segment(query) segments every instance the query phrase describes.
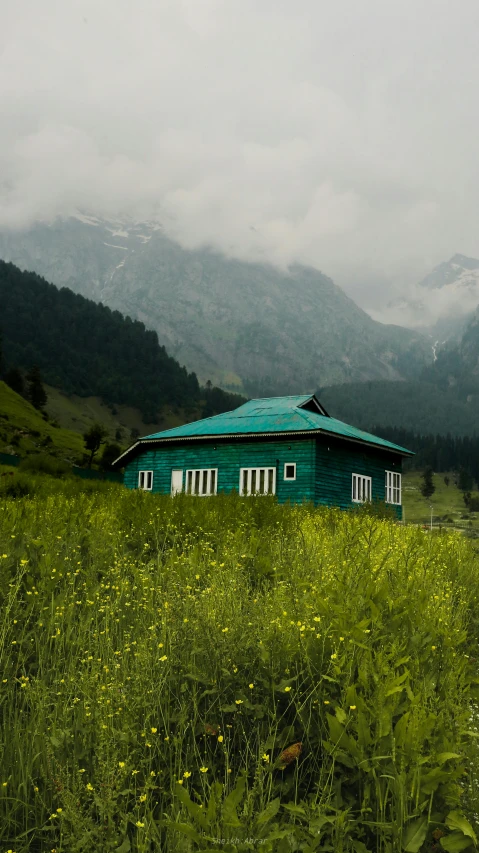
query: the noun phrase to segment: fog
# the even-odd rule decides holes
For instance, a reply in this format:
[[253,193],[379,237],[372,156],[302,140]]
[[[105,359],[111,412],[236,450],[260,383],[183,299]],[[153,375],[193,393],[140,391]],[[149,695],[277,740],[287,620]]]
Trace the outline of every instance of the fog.
[[80,209],[102,215],[159,218],[170,235],[188,247],[210,244],[238,258],[267,260],[283,266],[298,260],[328,273],[367,309],[380,305],[456,252],[479,256],[477,139],[479,120],[476,101],[479,61],[477,46],[479,6],[471,0],[453,4],[448,0],[336,0],[126,0],[15,0],[0,0],[0,228],[20,228]]

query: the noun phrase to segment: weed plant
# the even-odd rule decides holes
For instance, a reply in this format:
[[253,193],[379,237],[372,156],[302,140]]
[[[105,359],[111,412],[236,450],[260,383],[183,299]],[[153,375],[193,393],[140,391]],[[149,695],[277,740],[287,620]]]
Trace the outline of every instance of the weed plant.
[[479,567],[469,545],[455,533],[435,535],[373,515],[322,508],[279,506],[270,498],[155,496],[105,484],[62,483],[48,477],[48,483],[29,496],[0,495],[0,592],[3,612],[0,628],[0,837],[5,851],[40,853],[239,851],[352,851],[362,853],[475,849],[474,816],[477,801],[474,710],[477,670]]

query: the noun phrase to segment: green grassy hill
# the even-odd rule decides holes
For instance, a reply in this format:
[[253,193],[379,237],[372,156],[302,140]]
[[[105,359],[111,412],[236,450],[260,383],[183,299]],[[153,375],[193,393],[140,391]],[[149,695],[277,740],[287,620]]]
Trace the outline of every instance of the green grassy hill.
[[74,463],[81,462],[84,450],[84,445],[82,437],[79,433],[59,426],[55,426],[44,418],[30,403],[7,386],[4,382],[0,381],[0,452],[23,456],[36,452],[46,452]]
[[[44,386],[48,396],[46,407],[47,414],[59,423],[62,428],[83,434],[94,422],[103,424],[108,430],[110,438],[124,445],[128,445],[130,441],[131,429],[137,429],[140,435],[144,435],[183,424],[188,419],[181,408],[167,405],[162,408],[160,420],[150,423],[145,423],[139,410],[130,406],[123,405],[113,406],[108,405],[98,396],[81,397],[77,395],[67,396],[58,389],[50,386]],[[116,438],[118,429],[122,436]],[[197,417],[201,417],[202,413],[198,412]]]
[[[188,419],[184,410],[178,407],[165,405],[161,411],[161,418],[156,422],[144,424],[140,410],[127,406],[109,406],[99,397],[80,397],[76,395],[68,396],[56,388],[45,386],[48,397],[46,407],[47,419],[26,400],[0,381],[0,452],[25,456],[34,452],[44,452],[77,463],[81,462],[84,451],[83,435],[95,422],[104,425],[108,431],[109,439],[125,447],[130,443],[132,429],[142,435],[180,425]],[[198,410],[197,417],[202,417]]]
[[[454,482],[455,476],[454,472],[434,473],[433,480],[436,490],[431,498],[425,499],[420,492],[421,472],[410,472],[403,474],[403,510],[406,523],[431,524],[431,506],[433,526],[458,527],[472,533],[479,533],[479,513],[469,512],[464,503],[462,492],[458,489]],[[449,486],[445,482],[444,477],[449,478]]]

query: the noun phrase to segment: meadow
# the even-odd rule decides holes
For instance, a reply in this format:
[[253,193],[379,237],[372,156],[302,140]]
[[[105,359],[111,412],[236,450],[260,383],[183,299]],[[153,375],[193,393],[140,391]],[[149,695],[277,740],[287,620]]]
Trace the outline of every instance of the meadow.
[[5,476],[0,487],[0,591],[3,612],[0,627],[0,850],[35,853],[244,851],[350,851],[354,853],[474,850],[479,769],[476,723],[479,564],[469,542],[458,532],[431,533],[415,526],[402,526],[375,509],[347,513],[325,508],[279,506],[271,499],[164,497],[124,490],[111,484],[40,478],[15,497]]

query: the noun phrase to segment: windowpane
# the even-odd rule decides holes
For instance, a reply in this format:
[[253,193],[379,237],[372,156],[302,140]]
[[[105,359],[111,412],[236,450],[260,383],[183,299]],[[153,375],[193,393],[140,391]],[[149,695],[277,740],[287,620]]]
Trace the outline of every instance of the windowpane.
[[212,468],[211,472],[210,489],[210,494],[215,494],[216,492],[216,470]]
[[356,500],[357,496],[356,487],[356,482],[357,480],[356,475],[353,475],[353,480],[352,499],[355,500]]
[[151,491],[152,485],[152,473],[154,473],[150,471],[148,472],[147,473],[147,489],[150,489]]
[[243,473],[243,483],[242,494],[247,496],[248,492],[248,470],[244,468]]
[[251,473],[251,484],[250,493],[253,494],[256,492],[256,480],[257,470],[252,468]]
[[195,495],[199,495],[200,483],[200,471],[195,469],[194,474],[194,493]]
[[273,494],[274,492],[274,469],[270,468],[269,470],[268,468],[268,494]]
[[202,481],[201,494],[207,494],[208,488],[207,490],[208,474],[208,470],[205,469],[202,473]]
[[144,488],[144,472],[142,471],[140,472],[139,473],[139,488],[142,489]]
[[258,490],[260,494],[264,494],[265,492],[265,473],[266,473],[265,469],[260,469],[259,474],[259,486]]

